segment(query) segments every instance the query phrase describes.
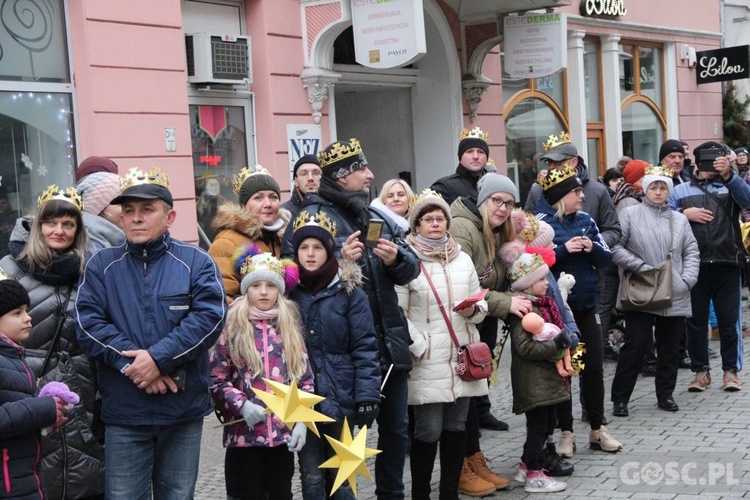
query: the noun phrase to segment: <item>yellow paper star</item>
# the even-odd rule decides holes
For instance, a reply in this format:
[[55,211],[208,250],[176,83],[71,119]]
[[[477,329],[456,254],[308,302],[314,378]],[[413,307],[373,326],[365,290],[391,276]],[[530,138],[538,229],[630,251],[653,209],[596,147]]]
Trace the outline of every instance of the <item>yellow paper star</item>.
[[366,448],[367,426],[363,426],[357,435],[353,440],[347,419],[345,418],[340,441],[325,434],[325,437],[337,454],[319,466],[319,468],[339,468],[331,492],[331,496],[347,479],[355,496],[357,495],[356,482],[356,474],[358,473],[369,480],[373,480],[365,462],[366,459],[380,453],[381,450]]
[[571,363],[574,370],[573,376],[579,375],[581,371],[585,369],[585,364],[582,357],[586,352],[586,348],[584,342],[579,342],[571,355]]
[[319,432],[314,422],[333,422],[333,419],[312,409],[314,405],[324,400],[324,397],[305,392],[299,389],[294,379],[290,386],[264,378],[262,379],[272,389],[273,394],[257,389],[252,389],[259,398],[265,403],[269,410],[275,414],[290,428],[297,422],[302,422],[319,437]]

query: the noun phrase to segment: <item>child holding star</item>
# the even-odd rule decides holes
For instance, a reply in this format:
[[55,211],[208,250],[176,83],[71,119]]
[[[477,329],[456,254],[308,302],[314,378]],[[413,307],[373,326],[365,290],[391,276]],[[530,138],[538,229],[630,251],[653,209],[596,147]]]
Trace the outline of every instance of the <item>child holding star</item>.
[[224,426],[223,443],[226,448],[225,465],[225,476],[228,499],[261,498],[292,499],[291,485],[294,468],[294,452],[298,452],[305,444],[307,429],[304,423],[298,422],[290,429],[277,415],[265,412],[266,405],[253,393],[253,388],[270,392],[263,378],[289,385],[295,379],[300,390],[313,393],[313,377],[300,329],[298,308],[283,295],[295,287],[299,280],[299,273],[296,265],[290,260],[279,260],[269,253],[259,253],[257,246],[244,247],[234,263],[241,277],[242,297],[238,297],[229,309],[225,328],[211,354],[211,392],[217,407],[229,421],[240,420]]

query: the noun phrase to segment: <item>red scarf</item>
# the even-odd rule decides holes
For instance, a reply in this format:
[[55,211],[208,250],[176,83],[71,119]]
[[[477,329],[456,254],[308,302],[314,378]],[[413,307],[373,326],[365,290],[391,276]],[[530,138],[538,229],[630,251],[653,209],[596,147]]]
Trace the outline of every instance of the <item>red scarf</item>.
[[551,323],[562,329],[563,327],[563,321],[559,310],[555,302],[551,297],[545,296],[541,296],[537,298],[537,305],[545,322]]

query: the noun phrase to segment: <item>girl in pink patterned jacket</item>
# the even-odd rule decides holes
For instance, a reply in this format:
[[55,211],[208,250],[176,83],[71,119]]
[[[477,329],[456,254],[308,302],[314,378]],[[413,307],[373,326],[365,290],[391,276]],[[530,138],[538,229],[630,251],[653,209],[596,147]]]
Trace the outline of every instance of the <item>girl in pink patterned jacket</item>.
[[304,446],[307,429],[303,423],[296,423],[291,430],[273,413],[264,413],[265,404],[253,393],[252,388],[270,392],[263,378],[286,384],[296,379],[299,389],[313,393],[313,377],[300,329],[299,314],[295,305],[283,295],[297,284],[299,272],[292,261],[280,261],[269,253],[257,253],[257,247],[251,246],[238,257],[236,265],[242,278],[241,289],[243,296],[235,301],[229,310],[225,328],[211,354],[211,390],[216,406],[230,424],[224,426],[223,443],[226,448],[225,475],[228,499],[260,498],[267,494],[269,498],[292,499],[291,484],[294,468],[294,454]]

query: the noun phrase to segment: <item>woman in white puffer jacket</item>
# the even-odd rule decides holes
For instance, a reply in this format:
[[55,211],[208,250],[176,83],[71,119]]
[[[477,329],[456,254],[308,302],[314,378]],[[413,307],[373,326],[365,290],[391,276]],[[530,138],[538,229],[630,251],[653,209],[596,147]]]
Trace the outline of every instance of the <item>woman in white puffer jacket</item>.
[[410,348],[415,361],[408,382],[408,401],[414,412],[414,433],[411,450],[412,499],[429,498],[432,472],[439,441],[441,467],[440,498],[458,498],[458,485],[464,460],[466,439],[465,426],[470,397],[488,394],[488,387],[485,380],[469,382],[463,380],[455,373],[457,350],[434,293],[425,275],[429,275],[454,329],[459,345],[480,341],[476,325],[486,317],[487,304],[483,299],[457,313],[452,310],[456,304],[480,292],[480,285],[473,262],[448,231],[451,219],[450,208],[436,192],[425,192],[416,199],[409,217],[411,232],[406,239],[420,259],[422,274],[407,285],[396,287],[400,306],[406,314],[413,343]]

